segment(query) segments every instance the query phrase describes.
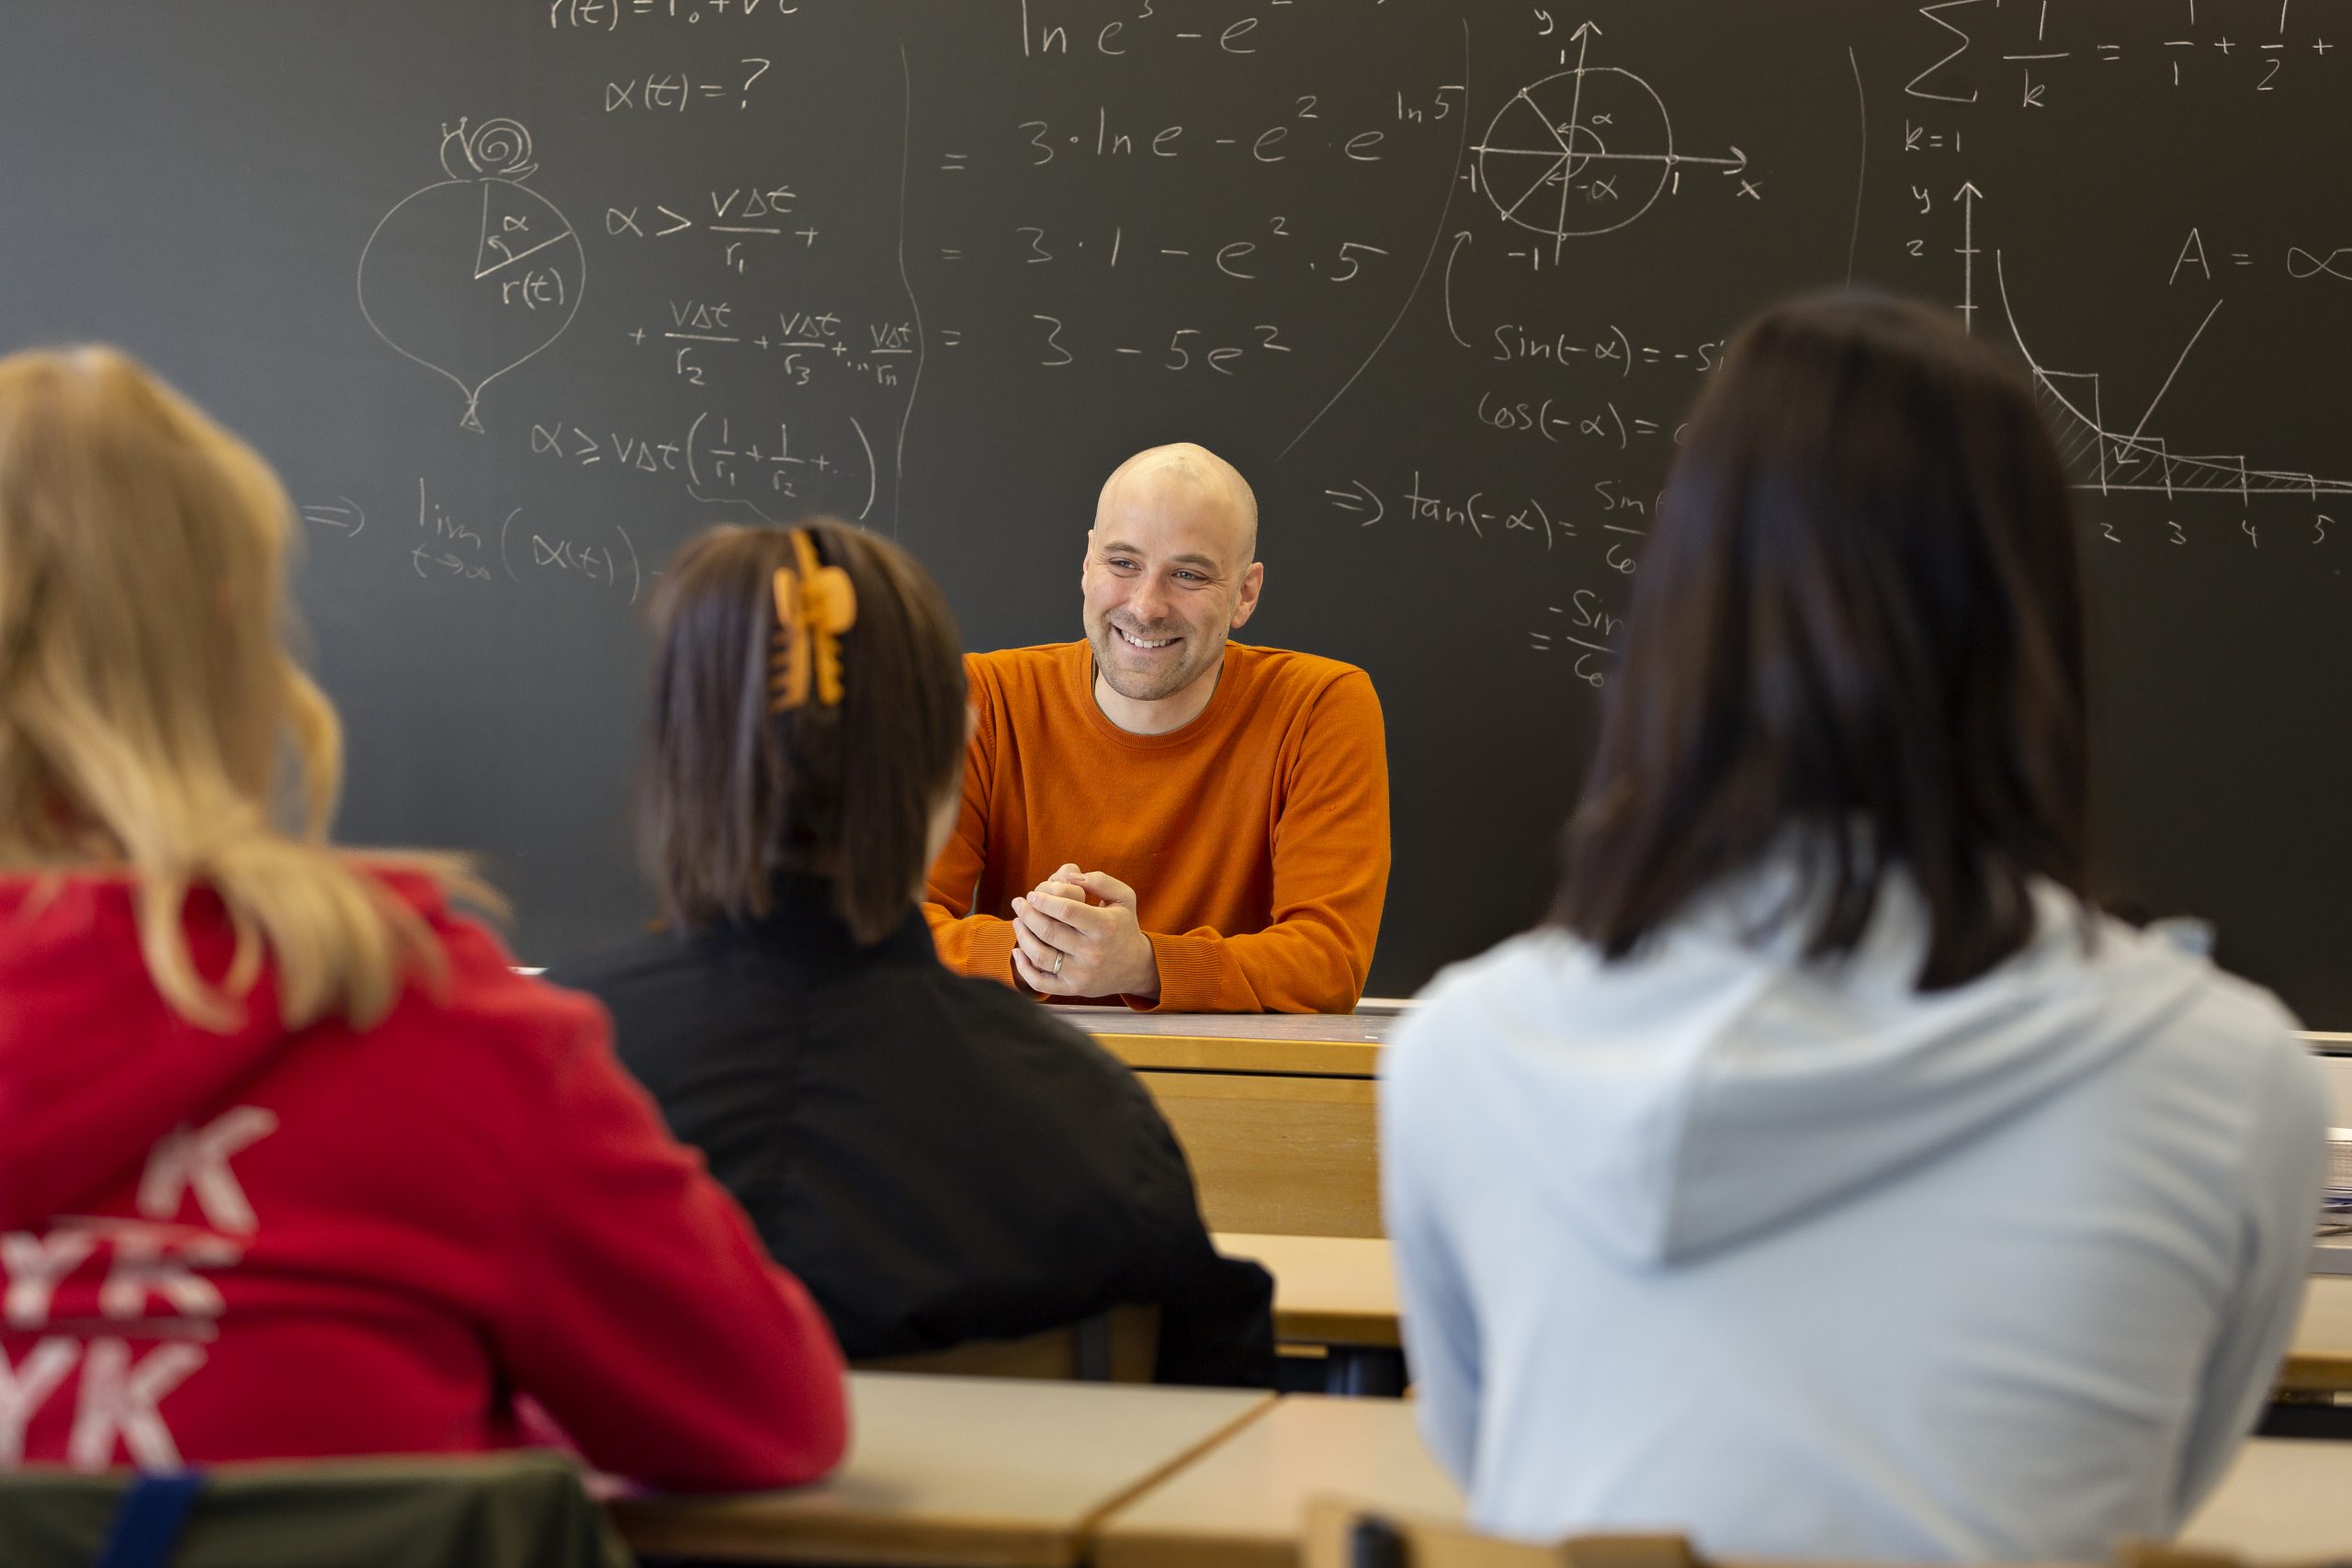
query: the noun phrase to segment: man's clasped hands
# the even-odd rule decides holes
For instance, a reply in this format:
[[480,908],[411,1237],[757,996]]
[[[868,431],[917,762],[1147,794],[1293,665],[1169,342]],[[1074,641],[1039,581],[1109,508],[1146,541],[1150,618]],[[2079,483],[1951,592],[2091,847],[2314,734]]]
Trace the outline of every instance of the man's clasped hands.
[[1139,927],[1135,890],[1105,873],[1083,871],[1073,863],[1065,863],[1025,896],[1012,898],[1015,971],[1022,981],[1034,991],[1055,996],[1157,998],[1160,978],[1150,941]]

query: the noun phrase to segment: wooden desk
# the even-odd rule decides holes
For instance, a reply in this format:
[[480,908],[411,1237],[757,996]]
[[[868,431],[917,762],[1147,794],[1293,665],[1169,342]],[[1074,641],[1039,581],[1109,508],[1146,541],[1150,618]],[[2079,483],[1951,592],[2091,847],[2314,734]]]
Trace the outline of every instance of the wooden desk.
[[1327,1495],[1348,1495],[1395,1512],[1458,1519],[1465,1507],[1461,1492],[1422,1446],[1408,1403],[1293,1395],[1176,1473],[1113,1512],[1099,1528],[1091,1559],[1095,1568],[1285,1568],[1298,1562],[1298,1536],[1308,1500]]
[[[1284,1398],[1276,1408],[1112,1513],[1098,1529],[1091,1559],[1096,1568],[1287,1568],[1297,1562],[1302,1516],[1308,1501],[1327,1495],[1363,1500],[1368,1506],[1438,1518],[1461,1518],[1465,1505],[1459,1491],[1420,1444],[1410,1404],[1301,1396]],[[2261,1560],[2323,1559],[2352,1553],[2352,1443],[2256,1439],[2247,1444],[2220,1488],[2181,1533],[2184,1543]]]
[[[1220,1252],[1261,1260],[1275,1277],[1274,1323],[1277,1338],[1328,1346],[1342,1358],[1370,1353],[1393,1354],[1401,1345],[1398,1297],[1388,1242],[1381,1239],[1219,1233],[1215,1239]],[[2303,1396],[2352,1392],[2352,1275],[2313,1274],[2307,1280],[2303,1309],[2278,1380],[2280,1392]],[[1357,1393],[1384,1392],[1378,1361],[1366,1359],[1358,1374],[1344,1377],[1333,1387]]]
[[2252,1559],[2315,1561],[2352,1556],[2352,1442],[2256,1438],[2247,1443],[2216,1492],[2184,1528],[2178,1540],[2189,1547],[2234,1552]]
[[1401,1346],[1398,1298],[1390,1244],[1384,1239],[1220,1233],[1212,1237],[1220,1253],[1260,1260],[1275,1276],[1274,1321],[1277,1337],[1311,1343],[1393,1348]]
[[1397,1293],[1388,1242],[1371,1238],[1219,1233],[1213,1237],[1220,1253],[1260,1260],[1274,1277],[1273,1323],[1278,1340],[1323,1346],[1329,1357],[1324,1393],[1363,1395],[1395,1395],[1403,1393],[1405,1377]]
[[1241,1232],[1371,1237],[1380,1234],[1375,1077],[1381,1046],[1396,1019],[1390,1016],[1145,1014],[1104,1009],[1073,1009],[1066,1014],[1131,1066],[1154,1096],[1187,1153],[1211,1228]]
[[2280,1377],[2280,1390],[2296,1393],[2330,1393],[2352,1392],[2352,1275],[2314,1274],[2308,1280],[2303,1308]]
[[636,1498],[613,1503],[615,1519],[636,1551],[745,1562],[876,1562],[1069,1568],[1080,1562],[1089,1530],[1109,1510],[1270,1408],[1272,1396],[1253,1393],[856,1372],[850,1377],[854,1449],[842,1469],[824,1483],[799,1491],[718,1498]]
[[1394,1015],[1147,1014],[1116,1009],[1068,1009],[1063,1015],[1085,1029],[1110,1051],[1137,1069],[1201,1071],[1258,1075],[1305,1075],[1370,1078],[1375,1077],[1380,1051],[1397,1018]]

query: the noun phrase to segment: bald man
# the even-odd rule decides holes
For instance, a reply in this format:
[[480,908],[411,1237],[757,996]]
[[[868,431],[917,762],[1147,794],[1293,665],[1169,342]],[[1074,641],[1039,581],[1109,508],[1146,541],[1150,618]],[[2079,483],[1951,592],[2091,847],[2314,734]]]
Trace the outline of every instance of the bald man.
[[1387,777],[1381,712],[1368,675],[1336,660],[1229,641],[1254,614],[1262,588],[1254,494],[1233,466],[1196,445],[1148,449],[1120,465],[1102,488],[1081,569],[1085,640],[967,656],[975,719],[957,829],[930,873],[925,910],[942,957],[952,967],[1054,998],[1178,1011],[1350,1011],[1360,997],[1374,948],[1389,864]]

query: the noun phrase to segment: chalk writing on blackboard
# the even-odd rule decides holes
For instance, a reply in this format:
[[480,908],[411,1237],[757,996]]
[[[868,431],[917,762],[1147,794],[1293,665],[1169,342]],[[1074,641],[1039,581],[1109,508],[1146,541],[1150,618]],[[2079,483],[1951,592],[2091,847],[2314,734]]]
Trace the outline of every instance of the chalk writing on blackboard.
[[[1726,176],[1744,177],[1749,160],[1736,145],[1725,157],[1679,153],[1665,103],[1645,80],[1620,67],[1589,64],[1590,45],[1600,30],[1589,22],[1576,29],[1577,64],[1521,88],[1497,111],[1476,147],[1476,181],[1506,221],[1552,238],[1555,264],[1569,239],[1611,232],[1635,221],[1669,191],[1679,192],[1684,165],[1709,167]],[[1762,199],[1758,182],[1741,177],[1738,194]]]
[[636,20],[700,23],[707,15],[722,21],[730,16],[744,17],[788,17],[801,11],[801,6],[778,4],[772,0],[549,0],[548,27],[615,32],[624,17]]
[[464,118],[441,130],[440,162],[447,178],[404,197],[378,224],[363,247],[357,271],[357,303],[371,330],[395,351],[452,381],[465,397],[460,426],[480,434],[479,402],[486,386],[553,344],[573,319],[584,287],[584,253],[570,223],[554,205],[523,183],[536,171],[529,131],[512,119],[492,119],[472,128]]
[[731,78],[710,76],[698,79],[687,72],[672,72],[606,82],[603,107],[607,114],[633,110],[683,114],[690,105],[748,109],[753,85],[770,71],[773,62],[766,58],[744,57],[736,62],[741,71]]
[[326,527],[354,539],[366,528],[365,511],[347,496],[339,496],[334,502],[307,502],[299,509],[303,520],[315,525]]
[[2000,250],[1993,252],[1996,285],[2008,332],[2028,366],[2033,389],[2058,434],[2073,487],[2102,493],[2145,492],[2177,499],[2187,496],[2234,496],[2243,505],[2258,497],[2315,499],[2322,495],[2352,494],[2352,479],[2322,478],[2308,472],[2255,466],[2245,454],[2215,454],[2176,451],[2165,437],[2148,433],[2150,420],[2222,302],[2218,299],[2183,349],[2155,397],[2128,433],[2104,405],[2100,373],[2054,370],[2036,359],[2018,323]]

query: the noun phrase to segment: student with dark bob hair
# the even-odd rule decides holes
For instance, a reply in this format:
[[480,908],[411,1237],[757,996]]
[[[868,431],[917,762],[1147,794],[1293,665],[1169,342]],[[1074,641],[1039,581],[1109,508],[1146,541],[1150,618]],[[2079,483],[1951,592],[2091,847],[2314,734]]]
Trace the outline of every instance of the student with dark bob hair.
[[1845,293],[1777,307],[1740,332],[1694,410],[1645,553],[1551,922],[1441,976],[1388,1053],[1382,1095],[1385,1195],[1424,1431],[1489,1529],[1518,1534],[1671,1526],[1713,1554],[1810,1558],[2089,1561],[2125,1535],[2168,1537],[2217,1480],[2265,1398],[2294,1322],[2322,1177],[2323,1091],[2278,1003],[2165,940],[2099,916],[2092,903],[2085,627],[2073,519],[2062,466],[2019,374],[1940,312],[1881,296]]
[[549,977],[598,997],[613,1013],[622,1061],[652,1090],[678,1137],[701,1148],[768,1243],[816,1295],[852,1359],[939,1349],[968,1340],[1021,1338],[1135,1302],[1159,1306],[1159,1376],[1168,1382],[1265,1384],[1273,1377],[1270,1277],[1256,1264],[1219,1258],[1204,1230],[1188,1168],[1166,1123],[1134,1075],[1085,1036],[1004,987],[955,976],[940,964],[918,905],[925,872],[956,820],[969,719],[958,631],[938,589],[910,556],[864,530],[824,520],[798,527],[718,527],[686,544],[665,574],[653,609],[658,638],[642,831],[667,927]]

